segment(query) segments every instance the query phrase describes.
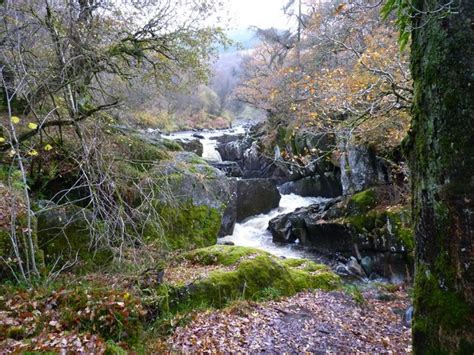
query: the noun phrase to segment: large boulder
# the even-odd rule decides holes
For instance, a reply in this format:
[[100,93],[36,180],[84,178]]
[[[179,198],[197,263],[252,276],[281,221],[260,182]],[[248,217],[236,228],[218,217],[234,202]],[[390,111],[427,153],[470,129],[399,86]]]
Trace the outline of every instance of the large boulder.
[[340,149],[342,153],[340,156],[339,162],[341,169],[341,181],[344,195],[347,195],[359,192],[373,186],[387,184],[391,182],[389,170],[383,159],[377,156],[375,152],[372,148],[362,145],[355,144],[349,139],[345,139],[340,144]]
[[216,140],[219,143],[228,143],[239,140],[244,138],[244,134],[228,134],[226,133],[220,136],[213,137],[209,138],[212,140]]
[[152,228],[148,229],[148,233],[158,235],[161,231],[165,236],[164,241],[173,248],[183,248],[187,249],[211,245],[217,243],[217,236],[232,229],[236,218],[228,207],[235,200],[236,192],[235,182],[227,178],[223,172],[211,166],[193,153],[183,152],[175,154],[174,159],[162,162],[156,167],[156,175],[160,177],[158,183],[161,187],[156,196],[157,200],[156,205],[163,219],[162,231]]
[[107,247],[108,242],[112,244],[113,240],[106,241],[101,239],[98,231],[102,224],[100,220],[88,209],[74,205],[58,205],[50,201],[43,200],[38,202],[39,211],[37,211],[38,229],[38,243],[39,247],[44,253],[45,260],[48,265],[72,263],[80,262],[81,268],[93,268],[107,264],[112,260],[113,256],[111,249]]
[[[370,268],[375,270],[380,274],[386,274],[397,265],[398,270],[405,273],[405,265],[411,267],[412,253],[414,248],[413,237],[413,231],[410,226],[410,213],[406,207],[394,206],[382,208],[378,208],[374,190],[367,190],[354,195],[349,199],[344,200],[340,198],[298,209],[291,213],[275,217],[269,223],[269,229],[273,236],[273,241],[281,243],[298,243],[311,248],[321,253],[335,258],[339,255],[356,256],[361,259],[368,256],[375,265]],[[395,263],[387,266],[388,262]],[[365,259],[365,265],[369,259]],[[406,264],[401,263],[404,259]]]
[[218,144],[216,148],[220,155],[223,161],[234,161],[242,164],[244,156],[244,152],[250,147],[252,143],[252,139],[248,137],[242,138],[244,139],[233,140],[226,143],[222,143]]
[[169,282],[160,291],[165,293],[162,298],[166,303],[161,307],[177,312],[184,303],[189,308],[200,308],[204,306],[221,307],[237,299],[258,300],[281,296],[289,296],[307,289],[322,289],[327,291],[337,289],[341,285],[339,277],[326,266],[304,259],[282,259],[260,250],[252,248],[236,246],[217,245],[210,247],[196,250],[180,255],[177,259],[184,259],[195,265],[212,266],[212,271],[196,277],[179,280],[180,269],[172,266],[165,269],[165,274],[171,275],[170,280],[177,279],[182,282]]
[[237,199],[236,197],[237,215],[236,220],[239,222],[251,216],[268,212],[273,209],[278,207],[281,196],[275,184],[270,179],[246,179],[237,181]]
[[309,176],[293,181],[287,182],[280,186],[280,192],[283,194],[288,194],[292,193],[303,196],[311,196],[316,197],[320,196],[325,197],[336,197],[342,195],[342,188],[338,174],[332,173],[326,173],[322,175]]

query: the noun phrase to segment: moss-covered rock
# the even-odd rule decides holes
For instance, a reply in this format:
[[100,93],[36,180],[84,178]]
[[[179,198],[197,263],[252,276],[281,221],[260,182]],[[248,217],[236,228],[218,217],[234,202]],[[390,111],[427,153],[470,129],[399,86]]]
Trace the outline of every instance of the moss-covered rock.
[[221,214],[218,209],[202,205],[197,206],[190,202],[179,203],[175,206],[167,204],[158,204],[157,210],[162,221],[159,228],[149,223],[144,234],[145,240],[166,249],[191,249],[204,247],[212,245],[217,242],[217,237],[221,224]]
[[154,177],[155,189],[154,193],[155,197],[153,204],[160,219],[148,221],[145,235],[147,240],[156,244],[173,249],[190,249],[213,245],[217,242],[217,238],[227,204],[230,202],[233,190],[233,186],[221,171],[209,165],[195,154],[187,152],[181,152],[174,155],[172,160],[163,161],[150,172]]
[[[176,311],[183,309],[206,307],[220,307],[236,299],[261,299],[267,293],[274,295],[287,296],[306,289],[320,289],[329,290],[337,288],[340,282],[339,277],[330,271],[328,267],[307,260],[299,261],[282,260],[258,249],[234,246],[213,246],[213,247],[197,250],[186,254],[182,257],[197,263],[201,263],[226,266],[233,265],[232,269],[215,270],[202,280],[198,280],[184,287],[170,287],[169,300],[170,309]],[[265,291],[272,290],[271,294]]]
[[58,260],[62,263],[78,259],[81,263],[81,269],[85,270],[91,267],[102,266],[110,262],[113,256],[110,249],[97,248],[99,244],[95,245],[92,236],[93,227],[101,228],[93,219],[92,214],[89,210],[72,205],[66,206],[58,206],[50,203],[46,208],[42,209],[38,214],[38,239],[39,247],[44,253],[47,265],[54,265]]
[[375,207],[377,203],[377,198],[376,193],[374,189],[368,189],[363,191],[362,191],[355,194],[350,197],[347,204],[347,213],[351,215],[358,215],[363,214],[367,212]]
[[414,233],[410,223],[410,209],[402,206],[394,206],[381,209],[375,209],[359,214],[352,212],[343,220],[346,225],[352,228],[356,234],[366,237],[368,241],[371,241],[376,250],[388,250],[411,253],[414,249]]
[[[238,263],[243,258],[255,255],[260,255],[263,253],[261,250],[249,247],[245,247],[241,246],[237,247],[224,246],[220,245],[214,245],[207,248],[196,249],[181,255],[181,257],[194,263],[204,265],[220,265],[229,266]],[[298,260],[296,259],[287,259],[290,260]]]

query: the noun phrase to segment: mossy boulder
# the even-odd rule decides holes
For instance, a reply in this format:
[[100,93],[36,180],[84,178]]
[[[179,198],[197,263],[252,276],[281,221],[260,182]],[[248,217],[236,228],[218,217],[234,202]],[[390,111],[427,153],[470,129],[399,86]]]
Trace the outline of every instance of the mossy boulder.
[[318,289],[331,290],[337,288],[340,284],[339,277],[330,271],[328,267],[320,265],[308,260],[295,261],[291,260],[283,260],[261,250],[250,248],[234,246],[224,246],[220,245],[198,250],[181,256],[197,264],[202,263],[206,265],[219,265],[223,268],[210,272],[205,278],[195,281],[188,285],[169,288],[169,306],[171,310],[175,310],[205,307],[221,307],[234,300],[241,299],[259,300],[263,298],[268,294],[283,296],[288,296],[307,289]]
[[351,213],[343,219],[344,224],[351,228],[358,237],[362,246],[366,248],[372,248],[375,250],[385,250],[389,251],[410,254],[414,249],[414,235],[413,230],[410,224],[410,209],[405,206],[391,206],[381,209],[373,209],[365,213],[357,214]]
[[58,260],[63,263],[77,260],[82,262],[82,267],[86,266],[91,267],[107,265],[112,259],[113,255],[110,249],[100,248],[98,243],[94,243],[93,236],[94,227],[100,230],[100,222],[95,221],[92,214],[89,210],[73,205],[59,206],[47,201],[40,201],[41,210],[37,213],[38,219],[38,238],[39,248],[43,251],[47,265],[54,265]]
[[374,189],[368,189],[363,191],[362,191],[355,194],[350,197],[347,204],[347,213],[353,215],[363,214],[374,208],[377,204],[377,198],[376,193]]
[[227,206],[230,202],[235,191],[235,183],[228,179],[223,172],[211,166],[195,154],[187,152],[181,152],[174,155],[172,159],[160,162],[151,172],[155,177],[156,186],[154,206],[160,217],[160,221],[151,221],[146,228],[146,237],[150,242],[154,242],[172,249],[190,249],[212,245],[217,242],[217,238]]
[[144,232],[145,241],[150,241],[164,249],[191,249],[204,247],[212,245],[217,242],[217,237],[221,224],[221,212],[216,208],[209,207],[205,205],[194,205],[191,201],[179,203],[175,206],[168,204],[157,204],[157,211],[161,218],[160,230],[156,230],[152,225],[148,225]]

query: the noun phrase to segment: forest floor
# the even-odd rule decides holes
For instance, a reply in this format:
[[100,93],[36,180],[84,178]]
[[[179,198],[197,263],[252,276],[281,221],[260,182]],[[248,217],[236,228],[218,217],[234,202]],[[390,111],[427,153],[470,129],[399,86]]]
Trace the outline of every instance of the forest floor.
[[223,310],[211,310],[196,314],[190,323],[182,327],[178,327],[174,333],[167,341],[167,347],[173,352],[196,353],[208,352],[217,353],[235,352],[242,353],[301,353],[305,352],[316,353],[336,352],[351,353],[411,353],[411,331],[404,318],[405,310],[410,306],[410,300],[405,290],[399,289],[389,293],[381,293],[375,287],[362,292],[360,298],[354,297],[345,292],[303,292],[291,297],[262,303],[242,302]]

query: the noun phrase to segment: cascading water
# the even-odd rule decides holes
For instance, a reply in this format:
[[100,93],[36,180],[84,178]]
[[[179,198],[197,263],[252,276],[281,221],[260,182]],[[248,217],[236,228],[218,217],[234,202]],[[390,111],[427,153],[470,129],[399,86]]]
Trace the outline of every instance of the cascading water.
[[236,224],[232,235],[227,236],[221,239],[222,242],[232,242],[236,245],[254,247],[267,251],[275,255],[296,258],[315,258],[314,253],[311,253],[296,244],[291,245],[280,245],[272,242],[272,235],[267,229],[269,221],[279,215],[286,214],[291,212],[300,207],[305,207],[313,204],[322,202],[328,200],[320,197],[304,197],[293,194],[281,195],[279,207],[266,214],[262,214],[251,217],[241,223]]
[[[301,258],[316,259],[317,257],[314,252],[307,251],[302,247],[297,244],[282,245],[273,243],[271,233],[267,230],[269,221],[278,215],[285,214],[292,212],[297,208],[304,207],[327,200],[319,197],[304,197],[293,194],[281,195],[279,207],[267,213],[251,217],[241,223],[236,224],[232,235],[221,238],[219,242],[231,242],[237,245],[255,247],[269,252],[275,255],[280,256],[296,258]],[[203,145],[203,158],[209,161],[222,161],[221,157],[216,148],[218,142],[214,138],[227,134],[240,134],[245,132],[245,127],[238,126],[233,129],[208,132],[199,132],[200,141]],[[170,138],[175,139],[195,139],[196,132],[190,131],[173,133]]]
[[[203,151],[202,158],[206,160],[214,162],[218,162],[223,161],[219,153],[216,148],[217,144],[216,138],[225,134],[235,135],[245,133],[245,128],[242,126],[237,126],[232,129],[219,130],[206,132],[197,132],[203,138],[199,138],[199,139],[203,146]],[[194,135],[197,133],[193,131],[183,131],[181,132],[177,132],[172,134],[169,138],[174,139],[197,139]]]

